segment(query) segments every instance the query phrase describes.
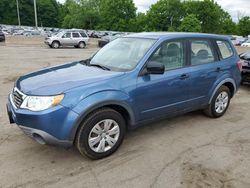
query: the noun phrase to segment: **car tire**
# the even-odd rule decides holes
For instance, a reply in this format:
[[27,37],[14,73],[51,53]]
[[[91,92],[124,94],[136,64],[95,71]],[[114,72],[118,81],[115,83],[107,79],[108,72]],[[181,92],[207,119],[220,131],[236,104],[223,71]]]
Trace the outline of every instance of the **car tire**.
[[85,42],[82,41],[78,43],[78,47],[83,49],[83,48],[87,47],[86,46]]
[[226,112],[230,104],[231,97],[231,93],[228,87],[227,87],[223,85],[217,91],[213,97],[211,102],[208,106],[204,111],[205,114],[210,117],[214,118],[218,118],[224,115]]
[[53,41],[51,45],[52,47],[53,48],[58,49],[60,47],[60,43],[57,41]]
[[81,154],[87,156],[92,159],[100,159],[108,156],[115,152],[122,143],[126,130],[126,124],[124,119],[121,114],[114,110],[110,108],[102,108],[90,114],[83,122],[80,126],[77,132],[75,142],[76,147]]

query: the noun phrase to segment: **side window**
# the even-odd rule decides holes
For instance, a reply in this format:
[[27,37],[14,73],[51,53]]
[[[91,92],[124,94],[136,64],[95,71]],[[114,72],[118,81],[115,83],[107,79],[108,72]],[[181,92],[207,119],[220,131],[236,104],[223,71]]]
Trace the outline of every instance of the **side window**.
[[80,35],[84,38],[88,36],[83,32],[80,33]]
[[161,63],[165,65],[165,70],[170,70],[180,68],[184,66],[184,46],[183,42],[179,41],[177,43],[177,41],[175,42],[164,42],[156,52],[154,52],[154,53],[149,60],[150,61],[155,61],[159,63]]
[[230,45],[227,41],[216,41],[217,44],[219,48],[222,58],[223,59],[225,59],[232,56],[233,55],[233,51]]
[[79,38],[80,37],[79,33],[72,33],[73,38]]
[[71,33],[66,33],[61,37],[64,38],[71,38]]
[[209,42],[210,41],[202,40],[191,40],[191,65],[197,65],[211,63],[215,61],[215,58],[213,54],[211,46]]

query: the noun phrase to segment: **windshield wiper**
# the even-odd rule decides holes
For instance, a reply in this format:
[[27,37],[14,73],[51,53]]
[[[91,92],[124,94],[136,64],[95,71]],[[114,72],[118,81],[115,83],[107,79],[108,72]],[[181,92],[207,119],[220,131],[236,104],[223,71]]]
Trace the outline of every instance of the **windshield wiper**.
[[101,68],[101,69],[110,71],[110,68],[107,67],[99,64],[88,64],[89,66],[93,66]]
[[86,59],[88,60],[82,60],[78,62],[82,64],[85,65],[89,65],[90,61],[90,59]]

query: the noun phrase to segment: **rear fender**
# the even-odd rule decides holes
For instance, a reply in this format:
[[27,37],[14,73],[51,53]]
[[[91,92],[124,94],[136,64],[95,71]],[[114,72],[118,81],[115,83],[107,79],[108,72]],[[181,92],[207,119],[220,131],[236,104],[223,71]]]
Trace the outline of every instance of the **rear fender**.
[[226,83],[231,83],[233,85],[234,89],[234,93],[232,93],[232,97],[234,95],[237,90],[236,84],[234,80],[231,78],[222,78],[216,82],[211,90],[210,89],[209,96],[210,96],[209,99],[209,104],[211,104],[213,97],[220,87]]

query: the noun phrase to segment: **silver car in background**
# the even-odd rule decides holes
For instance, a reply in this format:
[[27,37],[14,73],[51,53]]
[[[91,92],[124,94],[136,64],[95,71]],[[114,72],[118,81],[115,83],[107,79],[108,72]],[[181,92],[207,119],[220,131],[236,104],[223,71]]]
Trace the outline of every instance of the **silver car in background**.
[[45,44],[46,44],[52,48],[58,48],[62,46],[73,46],[76,48],[85,48],[89,41],[89,38],[87,34],[84,30],[67,30],[60,32],[57,34],[50,37],[46,37],[45,40]]

